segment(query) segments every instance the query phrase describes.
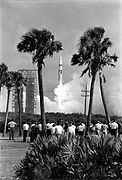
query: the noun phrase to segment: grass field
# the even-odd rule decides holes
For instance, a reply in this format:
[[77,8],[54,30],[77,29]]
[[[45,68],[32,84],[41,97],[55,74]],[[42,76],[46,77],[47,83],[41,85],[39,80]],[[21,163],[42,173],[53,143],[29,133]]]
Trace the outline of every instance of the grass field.
[[11,140],[8,140],[8,136],[4,137],[4,139],[1,135],[0,138],[0,180],[14,180],[13,175],[14,175],[14,171],[13,170],[15,165],[24,157],[25,153],[27,150],[29,146],[29,145],[28,141],[27,143],[23,143],[22,141],[22,137],[15,137],[15,141]]

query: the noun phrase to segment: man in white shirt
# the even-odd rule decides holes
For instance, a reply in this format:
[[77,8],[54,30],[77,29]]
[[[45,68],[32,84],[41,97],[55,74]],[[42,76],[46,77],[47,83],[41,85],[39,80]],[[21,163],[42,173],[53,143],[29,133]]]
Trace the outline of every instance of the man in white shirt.
[[76,126],[72,124],[70,124],[70,127],[69,125],[68,130],[69,136],[74,137],[75,136],[75,132]]
[[27,134],[29,129],[29,125],[25,122],[24,121],[23,128],[23,142],[26,142]]
[[77,129],[78,133],[77,131],[78,135],[83,136],[85,129],[85,124],[84,123],[80,123],[82,124],[78,125]]
[[63,127],[59,124],[59,121],[55,127],[55,133],[59,138],[64,132]]
[[97,134],[97,135],[101,135],[101,129],[102,131],[103,122],[102,124],[99,120],[95,125],[96,130]]
[[111,134],[115,136],[115,138],[118,134],[118,123],[114,121],[110,123],[111,131],[110,129]]
[[51,131],[51,135],[54,135],[55,133],[55,125],[56,124],[52,123]]
[[11,140],[11,137],[13,141],[14,139],[14,137],[15,127],[17,123],[13,121],[15,120],[11,119],[13,120],[8,123],[9,131],[9,140]]
[[40,122],[38,125],[38,133],[41,137],[42,135],[42,124]]

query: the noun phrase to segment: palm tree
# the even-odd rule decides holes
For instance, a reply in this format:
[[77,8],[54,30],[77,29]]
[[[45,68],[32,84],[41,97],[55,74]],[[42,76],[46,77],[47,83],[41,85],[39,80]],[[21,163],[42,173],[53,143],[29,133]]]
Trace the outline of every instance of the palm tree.
[[[105,66],[109,65],[114,66],[114,64],[117,60],[118,57],[114,54],[115,55],[110,55],[108,52],[108,50],[111,46],[112,44],[108,37],[104,38],[104,36],[105,30],[102,28],[104,27],[93,27],[95,28],[89,29],[85,32],[83,36],[81,36],[79,41],[78,48],[78,53],[73,55],[72,59],[71,60],[71,65],[76,65],[81,66],[85,65],[85,69],[83,71],[81,75],[81,77],[86,73],[88,73],[89,77],[91,77],[90,94],[89,106],[88,113],[86,129],[86,131],[85,135],[87,135],[89,131],[89,129],[91,122],[92,111],[93,101],[93,96],[94,88],[97,72],[102,71]],[[107,119],[108,123],[109,125],[109,119]]]
[[1,91],[1,87],[4,86],[5,80],[5,73],[7,72],[8,68],[4,63],[1,63],[0,66],[0,93]]
[[39,30],[34,28],[35,29],[33,29],[22,36],[21,42],[18,43],[17,48],[19,52],[28,53],[30,53],[32,56],[32,62],[37,64],[38,70],[38,81],[39,87],[40,101],[41,119],[42,123],[42,127],[43,135],[45,132],[45,124],[46,124],[44,106],[43,84],[42,71],[42,66],[45,65],[44,60],[48,57],[52,57],[54,52],[58,53],[61,49],[62,51],[62,44],[60,41],[56,41],[54,40],[54,36],[51,32],[46,29]]
[[20,138],[22,134],[21,127],[21,93],[24,86],[26,86],[26,84],[27,80],[24,78],[20,72],[14,72],[14,77],[15,85],[15,89],[17,92],[18,105],[19,113],[19,134]]
[[8,115],[9,102],[10,98],[10,93],[15,84],[14,81],[14,74],[13,76],[14,72],[6,72],[5,75],[5,85],[7,89],[7,103],[6,107],[5,120],[4,129],[3,136],[3,138],[6,132],[7,123]]

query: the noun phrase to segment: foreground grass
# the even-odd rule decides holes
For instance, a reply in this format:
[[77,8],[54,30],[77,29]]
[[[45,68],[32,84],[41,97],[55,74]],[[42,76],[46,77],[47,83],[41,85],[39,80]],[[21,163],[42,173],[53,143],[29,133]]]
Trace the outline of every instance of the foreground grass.
[[60,180],[58,179],[67,180],[95,180],[99,179],[104,180],[104,179],[109,180],[122,180],[122,142],[120,138],[115,138],[111,135],[99,137],[95,135],[87,138],[68,138],[64,135],[57,138],[56,136],[40,138],[40,137],[33,143],[31,145],[30,149],[26,153],[25,157],[21,161],[15,168],[15,174],[18,180],[42,180],[53,179]]
[[15,165],[19,163],[21,159],[23,159],[27,150],[28,150],[29,145],[28,143],[24,143],[22,142],[22,138],[16,138],[15,136],[16,141],[15,142],[11,140],[10,142],[7,137],[4,138],[0,137],[0,180],[13,180],[14,178],[13,179],[14,173],[14,169]]

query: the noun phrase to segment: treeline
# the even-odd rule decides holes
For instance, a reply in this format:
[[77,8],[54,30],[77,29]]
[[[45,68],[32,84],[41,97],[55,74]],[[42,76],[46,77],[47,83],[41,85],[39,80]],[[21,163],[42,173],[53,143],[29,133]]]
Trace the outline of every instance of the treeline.
[[[77,121],[82,122],[86,124],[87,118],[88,117],[80,113],[65,114],[63,113],[56,113],[50,112],[52,113],[48,113],[44,114],[46,115],[46,122],[52,122],[57,123],[55,122],[60,121],[60,123],[63,123],[67,121],[75,123]],[[24,121],[27,121],[28,124],[34,123],[38,123],[41,122],[41,116],[38,114],[28,114],[22,113],[22,125]],[[106,118],[105,116],[100,114],[97,114],[92,116],[92,121],[90,122],[95,123],[98,121],[98,120],[104,123],[106,123]],[[13,119],[17,122],[18,125],[19,123],[19,118],[18,113],[13,113],[9,112],[8,118],[8,122]],[[4,126],[5,117],[5,113],[0,112],[0,132],[3,132]],[[118,116],[111,116],[111,120],[115,120],[120,121],[122,122],[122,117]]]

